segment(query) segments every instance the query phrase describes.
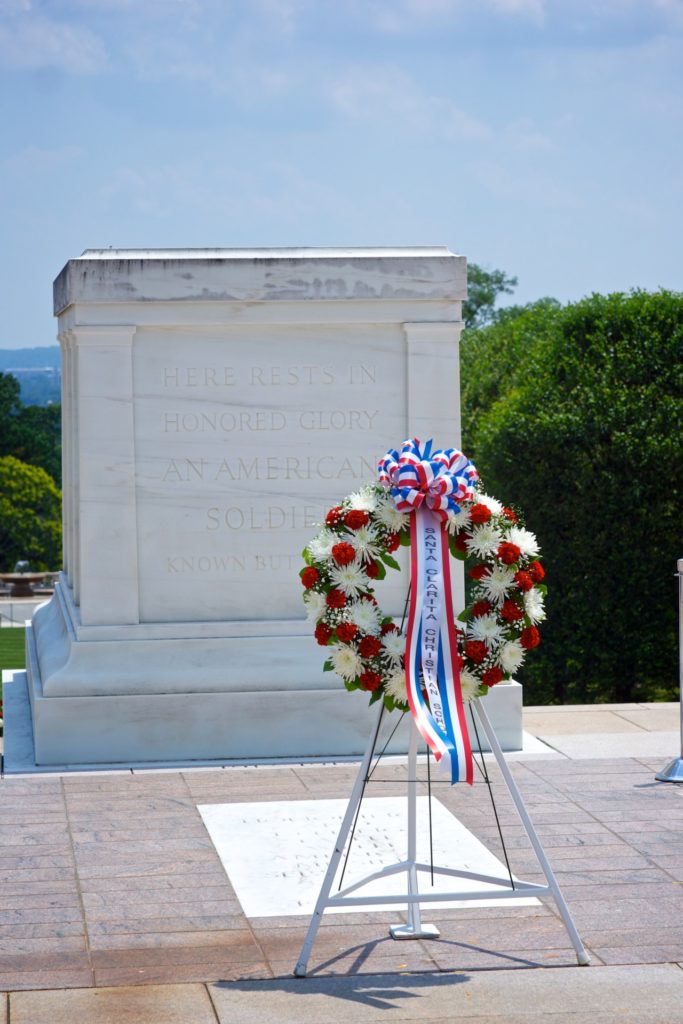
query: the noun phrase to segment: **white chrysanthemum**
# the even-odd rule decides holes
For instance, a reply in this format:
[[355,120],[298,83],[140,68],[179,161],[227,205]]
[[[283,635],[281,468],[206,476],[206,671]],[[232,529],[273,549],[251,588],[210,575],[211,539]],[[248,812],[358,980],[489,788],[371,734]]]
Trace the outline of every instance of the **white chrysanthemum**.
[[514,577],[516,571],[511,567],[503,565],[496,565],[490,570],[489,574],[480,581],[479,585],[485,593],[487,599],[497,605],[501,605],[505,599],[508,593],[515,585]]
[[343,644],[333,646],[331,653],[331,658],[333,666],[335,672],[344,679],[352,680],[358,676],[361,670],[361,659],[353,647]]
[[330,571],[330,580],[334,586],[340,590],[348,597],[356,597],[368,586],[368,578],[358,562],[356,561],[344,566],[335,566]]
[[501,531],[490,522],[473,527],[471,533],[471,539],[467,542],[468,552],[478,556],[484,558],[495,553],[503,539]]
[[465,669],[461,669],[460,674],[460,684],[462,697],[465,702],[469,701],[476,697],[481,684],[481,680],[471,672]]
[[409,517],[407,513],[399,511],[396,507],[392,497],[389,496],[384,498],[380,498],[375,509],[375,517],[379,523],[392,532],[399,532],[407,525]]
[[326,604],[325,595],[313,590],[309,590],[304,592],[304,600],[307,612],[307,618],[309,622],[317,622],[322,616],[326,608]]
[[399,633],[393,631],[388,633],[383,637],[382,644],[385,652],[393,661],[398,663],[405,654],[406,637]]
[[363,600],[354,604],[348,613],[348,621],[357,626],[360,631],[367,634],[374,635],[380,633],[381,618],[381,614],[376,605],[369,601]]
[[501,502],[491,496],[478,492],[475,496],[475,502],[482,504],[486,507],[495,515],[501,514],[503,510],[503,506]]
[[380,548],[376,531],[372,525],[368,525],[353,531],[350,541],[352,545],[358,554],[367,558],[374,558],[379,557],[379,552]]
[[459,530],[467,526],[470,520],[470,512],[468,507],[464,506],[457,512],[449,511],[445,526],[449,533],[454,534]]
[[497,646],[503,640],[504,632],[503,626],[499,623],[496,615],[489,614],[476,617],[469,622],[467,628],[468,635],[473,639],[483,641],[489,646]]
[[347,501],[350,509],[370,512],[374,512],[378,504],[379,498],[377,493],[373,486],[367,485],[348,497]]
[[532,532],[517,526],[513,526],[508,532],[507,537],[507,541],[516,545],[519,547],[522,555],[528,557],[535,557],[539,552],[539,547],[536,536]]
[[396,700],[407,704],[406,678],[404,670],[391,675],[384,685],[385,692]]
[[525,656],[525,652],[520,643],[516,641],[509,641],[502,645],[498,653],[498,661],[504,672],[512,674],[520,667],[524,660]]
[[525,612],[534,624],[538,622],[543,621],[546,617],[543,594],[535,588],[525,593],[524,598],[524,608]]
[[324,529],[309,542],[307,550],[315,561],[325,561],[330,558],[332,548],[338,541],[338,537],[330,530]]

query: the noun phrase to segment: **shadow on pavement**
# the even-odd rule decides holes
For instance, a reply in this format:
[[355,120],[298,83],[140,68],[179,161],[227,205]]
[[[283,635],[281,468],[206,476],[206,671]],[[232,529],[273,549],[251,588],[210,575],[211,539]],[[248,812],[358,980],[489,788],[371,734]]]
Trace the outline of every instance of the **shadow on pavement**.
[[464,973],[425,973],[413,974],[407,972],[398,974],[352,976],[335,976],[295,978],[279,978],[264,980],[217,982],[209,988],[236,990],[246,992],[281,992],[299,997],[309,995],[326,995],[380,1009],[390,1009],[400,1005],[397,1000],[418,998],[420,989],[451,986],[469,981],[469,975]]

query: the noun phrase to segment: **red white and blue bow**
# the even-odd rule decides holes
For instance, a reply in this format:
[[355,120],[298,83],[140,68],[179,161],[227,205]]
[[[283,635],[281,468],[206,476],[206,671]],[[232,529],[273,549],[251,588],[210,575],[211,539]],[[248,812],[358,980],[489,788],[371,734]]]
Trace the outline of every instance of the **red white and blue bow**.
[[474,466],[463,453],[455,449],[431,451],[432,442],[428,441],[421,453],[418,439],[404,441],[400,455],[391,449],[378,464],[379,480],[391,492],[398,510],[411,513],[411,588],[406,640],[406,679],[408,700],[416,727],[438,761],[444,758],[450,763],[451,781],[473,781],[473,762],[462,697],[451,588],[448,538],[443,528],[450,512],[459,512],[459,502],[473,499],[478,475]]

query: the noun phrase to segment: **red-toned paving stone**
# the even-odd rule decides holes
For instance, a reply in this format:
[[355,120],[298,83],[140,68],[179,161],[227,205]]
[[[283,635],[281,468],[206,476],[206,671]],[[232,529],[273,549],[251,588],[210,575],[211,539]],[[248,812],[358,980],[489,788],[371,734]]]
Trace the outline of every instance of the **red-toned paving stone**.
[[[307,926],[307,918],[263,918],[247,920],[197,810],[197,804],[347,798],[357,768],[346,764],[59,776],[0,780],[0,796],[7,811],[0,825],[0,989],[145,986],[282,976],[294,967]],[[512,769],[583,936],[596,954],[595,963],[683,962],[683,857],[680,845],[683,822],[682,787],[654,784],[652,764],[638,759],[575,761],[565,759],[513,762]],[[396,943],[387,936],[388,922],[404,920],[402,915],[366,911],[325,916],[310,959],[311,968],[327,976],[379,972],[513,969],[574,963],[572,948],[553,902],[545,898],[540,906],[427,910],[424,918],[439,924],[440,940]],[[501,847],[486,785],[471,787],[434,786],[434,795],[500,857]],[[495,765],[488,766],[513,869],[522,878],[543,879]],[[402,793],[406,775],[403,764],[391,761],[379,773],[371,797]]]

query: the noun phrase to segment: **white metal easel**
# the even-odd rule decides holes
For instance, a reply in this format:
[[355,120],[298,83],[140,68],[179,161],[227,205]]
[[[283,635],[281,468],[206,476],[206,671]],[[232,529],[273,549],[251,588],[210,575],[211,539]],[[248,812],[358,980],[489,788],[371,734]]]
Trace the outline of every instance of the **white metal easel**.
[[[368,779],[368,770],[377,744],[383,709],[380,700],[375,724],[356,779],[294,973],[295,977],[305,977],[312,947],[325,909],[332,907],[407,904],[408,924],[391,926],[390,933],[394,939],[434,938],[440,935],[436,926],[421,922],[420,903],[496,899],[516,899],[545,894],[552,895],[572,943],[579,965],[588,965],[590,959],[583,945],[520,793],[506,762],[481,700],[475,699],[470,706],[478,718],[546,879],[545,885],[508,878],[503,878],[416,862],[416,817],[418,732],[412,724],[408,756],[408,847],[406,860],[383,868],[348,886],[331,897],[330,892],[351,830],[354,824]],[[418,876],[425,872],[508,887],[503,889],[461,892],[446,891],[419,893]],[[358,891],[372,881],[400,873],[407,874],[407,894],[360,896]]]

